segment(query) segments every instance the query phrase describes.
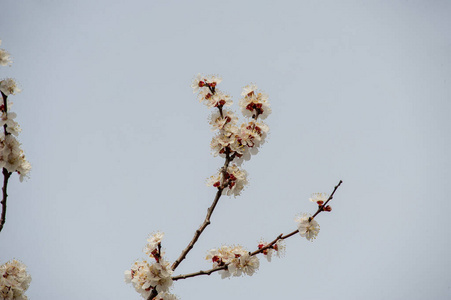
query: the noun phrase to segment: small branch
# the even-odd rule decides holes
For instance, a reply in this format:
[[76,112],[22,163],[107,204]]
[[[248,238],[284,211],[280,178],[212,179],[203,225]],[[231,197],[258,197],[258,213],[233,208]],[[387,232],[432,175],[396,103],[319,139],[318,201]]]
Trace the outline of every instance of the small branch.
[[336,191],[341,184],[342,182],[342,180],[340,180],[338,184],[335,187],[333,191],[326,202],[321,205],[313,216],[309,218],[309,221],[313,220],[319,213],[323,211],[329,201],[333,199],[333,196]]
[[2,191],[3,197],[1,202],[2,210],[0,222],[0,233],[6,221],[7,195],[7,186],[9,178],[11,174],[11,172],[9,172],[4,168],[3,167],[3,172],[4,178]]
[[[176,281],[181,279],[185,279],[202,275],[210,275],[211,273],[219,271],[227,268],[230,263],[225,264],[225,265],[207,270],[203,270],[196,272],[188,274],[180,275],[172,277],[172,281]],[[252,256],[256,255],[270,248],[280,240],[284,240],[294,235],[300,231],[295,229],[294,231],[285,235],[281,234],[272,241],[265,246],[249,254]],[[321,212],[323,207],[332,199],[335,192],[341,184],[342,182],[341,179],[335,188],[329,198],[318,210],[310,219],[310,221],[317,215]]]
[[[12,173],[10,172],[5,168],[4,167],[2,171],[4,178],[2,190],[2,196],[1,205],[2,209],[0,221],[0,233],[6,221],[7,198],[7,187],[8,181]],[[2,91],[1,93],[3,101],[3,105],[5,113],[7,114],[7,97]],[[8,134],[6,129],[8,127],[5,123],[3,127],[4,131],[4,134],[5,138]]]
[[172,280],[175,281],[182,279],[188,279],[186,278],[194,277],[202,275],[209,275],[213,273],[221,270],[226,269],[227,265],[226,265],[218,267],[208,270],[204,271],[203,270],[193,273],[182,275],[180,275],[172,277]]
[[[178,259],[174,262],[171,267],[174,271],[178,266],[186,257],[190,250],[192,249],[202,233],[205,229],[210,223],[210,218],[222,194],[223,189],[226,187],[220,186],[213,201],[212,205],[208,208],[207,213],[205,219],[198,229],[196,230],[193,238],[186,248],[182,252]],[[222,168],[223,178],[225,178],[225,173],[227,170],[228,166],[231,161],[228,151],[226,151],[226,157],[225,162]]]

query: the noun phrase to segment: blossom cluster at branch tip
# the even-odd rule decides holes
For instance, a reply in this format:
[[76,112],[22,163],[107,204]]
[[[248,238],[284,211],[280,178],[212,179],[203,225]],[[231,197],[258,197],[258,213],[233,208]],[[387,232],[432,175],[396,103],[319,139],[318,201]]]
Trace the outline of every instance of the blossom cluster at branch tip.
[[199,100],[204,103],[210,108],[218,107],[218,111],[213,112],[210,116],[209,122],[212,127],[212,131],[219,130],[218,134],[213,137],[210,144],[213,156],[231,157],[234,162],[239,165],[248,160],[259,151],[259,147],[264,144],[266,138],[269,131],[269,127],[257,118],[263,119],[267,117],[271,111],[268,100],[268,95],[261,92],[257,92],[257,87],[254,83],[244,87],[242,94],[245,97],[239,102],[244,116],[252,119],[240,125],[237,125],[238,119],[233,112],[225,109],[224,107],[232,105],[232,101],[230,96],[217,89],[217,85],[223,80],[218,77],[213,75],[205,76],[198,74],[192,84],[193,91],[198,93]]
[[21,262],[16,260],[12,260],[0,266],[0,299],[11,300],[9,299],[22,300],[27,300],[28,298],[25,293],[29,286],[31,281],[31,276],[27,273],[25,264]]
[[[284,241],[285,240],[279,239],[275,244],[266,249],[262,251],[263,254],[267,259],[270,263],[274,254],[278,257],[284,256],[286,247]],[[268,245],[265,241],[261,240],[258,245],[258,249],[262,249]]]
[[161,232],[157,232],[150,235],[147,241],[146,247],[142,250],[156,261],[153,263],[149,263],[145,260],[141,261],[135,261],[130,270],[126,270],[124,274],[126,283],[131,283],[137,292],[140,293],[143,298],[147,299],[155,288],[158,294],[154,299],[169,300],[176,300],[177,298],[168,292],[169,288],[171,287],[173,282],[172,277],[173,271],[170,263],[163,258],[163,253],[161,251],[161,242],[165,234]]
[[[3,49],[0,49],[0,65],[3,66],[11,65],[12,64],[12,60],[10,54],[10,53]],[[0,46],[2,41],[0,39]]]
[[251,276],[258,270],[259,266],[259,259],[255,256],[251,256],[250,253],[240,246],[223,246],[217,249],[212,249],[207,253],[206,260],[212,261],[213,265],[213,268],[219,267],[226,266],[225,269],[218,271],[222,278],[227,278],[231,276],[238,277],[243,275],[247,275]]
[[249,117],[256,119],[258,117],[264,119],[271,113],[271,109],[268,102],[269,96],[265,93],[257,91],[258,87],[254,84],[251,84],[244,87],[241,94],[243,97],[240,101],[239,105],[240,105],[242,112],[244,116]]
[[207,181],[207,186],[213,186],[218,188],[222,188],[222,194],[230,196],[231,195],[236,196],[240,195],[241,192],[248,183],[247,177],[247,173],[245,170],[241,170],[239,167],[234,164],[229,166],[225,172],[221,170],[215,175],[210,177]]
[[146,246],[143,251],[150,257],[155,259],[158,263],[159,258],[164,255],[161,251],[161,242],[164,236],[164,233],[160,232],[156,232],[156,233],[151,234],[147,240],[147,242]]
[[295,223],[296,221],[298,229],[301,236],[301,237],[305,237],[307,240],[312,241],[316,238],[320,230],[320,227],[316,220],[312,219],[310,221],[310,215],[305,213],[301,215],[300,215],[295,218]]

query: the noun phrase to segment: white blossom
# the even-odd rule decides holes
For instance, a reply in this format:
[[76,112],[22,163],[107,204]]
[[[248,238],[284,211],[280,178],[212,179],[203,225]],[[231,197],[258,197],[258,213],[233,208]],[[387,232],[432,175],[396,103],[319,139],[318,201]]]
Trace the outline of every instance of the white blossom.
[[245,96],[250,96],[255,93],[255,92],[258,88],[256,84],[251,83],[243,88],[241,95],[242,96],[247,97]]
[[329,195],[325,193],[313,193],[309,199],[309,201],[317,203],[321,205],[329,199]]
[[7,97],[8,96],[12,94],[14,95],[21,92],[21,90],[18,86],[14,79],[10,78],[8,78],[1,81],[0,82],[0,91],[4,93]]
[[26,266],[21,262],[16,260],[12,260],[0,266],[0,299],[11,299],[24,300],[28,299],[25,293],[29,286],[31,281],[31,277],[26,271]]
[[[275,244],[268,248],[262,251],[262,252],[270,263],[274,254],[278,257],[284,256],[285,252],[285,248],[284,240],[279,239]],[[263,240],[259,242],[258,246],[259,250],[268,245],[265,241],[263,241]]]
[[320,227],[318,223],[314,219],[310,220],[309,221],[310,215],[305,213],[304,214],[297,216],[295,220],[298,224],[297,226],[301,237],[306,237],[307,240],[312,240],[316,238],[320,230]]
[[199,101],[204,103],[208,108],[219,107],[227,106],[231,106],[233,103],[232,99],[230,95],[226,94],[219,90],[216,90],[214,94],[208,89],[204,89],[199,92],[198,97]]
[[10,53],[3,49],[0,49],[0,65],[3,66],[11,65],[12,64],[12,60],[10,56]]
[[216,111],[211,114],[209,123],[212,127],[212,131],[224,129],[227,127],[235,126],[238,120],[238,119],[232,111],[227,110],[223,110],[222,113],[222,118],[219,111]]
[[[148,243],[144,249],[144,252],[151,257],[154,257],[155,252],[153,251],[161,251],[158,249],[164,236],[164,233],[160,232],[155,232],[157,233],[152,234],[147,240]],[[161,255],[163,254],[159,253],[160,256],[163,256]]]
[[235,132],[239,129],[235,126],[231,125],[226,128],[223,128],[226,130],[221,130],[217,135],[213,137],[210,146],[212,150],[212,154],[215,156],[219,155],[223,157],[225,157],[225,153],[228,147],[230,149],[231,145],[235,142],[235,136],[234,132]]
[[31,167],[30,163],[26,160],[25,155],[23,151],[20,147],[20,144],[15,137],[11,135],[1,137],[0,142],[0,168],[4,167],[10,172],[18,172],[20,176],[20,181],[23,181],[23,177],[28,177]]
[[235,258],[233,258],[231,262],[228,266],[228,269],[231,275],[236,277],[240,276],[244,274],[251,276],[258,270],[259,266],[259,261],[258,257],[254,256],[251,256],[249,252],[245,252],[245,253],[236,254]]
[[203,78],[200,73],[193,79],[193,81],[191,86],[192,88],[194,93],[198,92],[200,88],[204,87],[204,85],[205,83]]
[[17,116],[16,113],[11,112],[9,113],[3,112],[0,118],[0,126],[4,126],[5,125],[7,126],[6,131],[16,136],[21,132],[21,129],[18,123],[14,121],[14,118]]

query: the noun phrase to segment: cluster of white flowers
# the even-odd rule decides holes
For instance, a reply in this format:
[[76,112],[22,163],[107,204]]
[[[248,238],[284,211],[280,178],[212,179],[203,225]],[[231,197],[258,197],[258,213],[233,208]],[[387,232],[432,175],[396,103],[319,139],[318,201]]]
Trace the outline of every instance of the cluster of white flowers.
[[[275,244],[268,248],[262,251],[262,252],[265,256],[267,259],[270,263],[274,254],[278,257],[280,257],[284,255],[286,246],[285,245],[283,240],[279,239]],[[259,242],[258,247],[260,249],[265,248],[268,244],[264,241],[263,240]]]
[[15,299],[20,300],[24,300],[28,299],[25,293],[29,286],[31,281],[31,277],[26,271],[26,266],[21,262],[16,260],[12,260],[0,266],[0,299],[10,300]]
[[229,166],[225,172],[221,170],[215,175],[210,177],[207,181],[207,186],[223,187],[222,194],[230,196],[231,195],[236,196],[240,195],[241,192],[248,183],[247,176],[247,172],[241,169],[234,164]]
[[150,257],[151,257],[155,258],[158,262],[159,257],[156,257],[156,255],[163,256],[163,253],[161,253],[161,242],[164,236],[164,233],[160,232],[156,232],[156,233],[150,235],[148,239],[147,240],[148,242],[146,246],[143,251]]
[[[16,118],[16,114],[9,111],[13,103],[7,100],[9,95],[15,95],[21,91],[14,79],[8,78],[0,81],[0,90],[2,97],[2,102],[0,105],[0,114],[1,112],[0,126],[4,126],[0,134],[0,168],[5,168],[9,173],[17,172],[20,176],[20,181],[23,181],[23,178],[27,176],[31,169],[30,163],[26,160],[24,152],[21,148],[21,145],[16,138],[21,131],[19,124],[14,119]],[[5,65],[12,62],[9,58],[9,53],[3,50],[0,50],[0,65]]]
[[[5,50],[4,49],[0,49],[0,65],[3,66],[11,65],[12,61],[12,60],[9,53]],[[0,46],[2,41],[0,39]]]
[[[253,84],[244,87],[240,104],[243,115],[251,119],[238,126],[238,119],[233,112],[223,108],[234,104],[230,96],[217,89],[217,85],[223,80],[216,75],[204,76],[198,74],[193,81],[192,86],[194,93],[198,92],[198,98],[210,108],[216,107],[218,110],[213,112],[210,117],[210,124],[212,127],[212,131],[219,131],[213,138],[210,145],[212,150],[213,155],[228,158],[236,164],[240,165],[258,152],[259,147],[264,143],[270,128],[257,118],[263,119],[267,117],[271,111],[268,100],[268,96],[261,92],[257,92],[257,86]],[[228,167],[227,173],[222,171],[207,180],[207,185],[211,185],[218,188],[224,188],[223,194],[238,196],[247,182],[245,171],[239,170],[235,164],[232,168],[237,170],[243,179],[230,172]],[[234,176],[239,180],[232,179]]]
[[314,219],[310,219],[311,215],[305,213],[296,217],[295,222],[297,222],[297,226],[301,237],[305,237],[307,240],[312,241],[316,238],[320,230],[320,227],[318,223]]
[[250,252],[246,251],[243,247],[239,246],[235,246],[231,247],[227,246],[223,246],[217,249],[212,249],[207,253],[206,260],[212,261],[213,265],[213,268],[225,266],[225,269],[218,271],[223,279],[232,276],[238,277],[244,274],[251,276],[258,270],[259,266],[259,259],[255,256],[250,255]]
[[144,249],[145,253],[156,261],[153,263],[149,263],[145,260],[141,261],[137,261],[132,265],[131,269],[125,271],[125,283],[131,283],[137,292],[140,293],[143,298],[147,299],[151,294],[154,288],[159,294],[153,299],[158,300],[176,300],[177,298],[168,292],[169,288],[171,287],[173,282],[172,277],[173,271],[170,263],[163,258],[163,254],[161,251],[161,241],[165,233],[156,232],[147,239],[148,243]]
[[271,109],[269,105],[268,98],[269,98],[267,94],[261,92],[257,92],[258,87],[255,84],[251,84],[243,88],[241,95],[244,97],[240,100],[240,105],[243,115],[249,117],[256,118],[257,116],[264,120],[271,112]]

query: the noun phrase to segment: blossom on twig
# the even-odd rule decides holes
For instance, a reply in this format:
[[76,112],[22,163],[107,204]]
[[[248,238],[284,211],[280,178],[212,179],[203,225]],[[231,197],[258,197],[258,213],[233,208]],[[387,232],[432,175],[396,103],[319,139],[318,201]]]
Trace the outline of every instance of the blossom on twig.
[[320,227],[318,223],[314,219],[310,220],[310,214],[308,214],[304,213],[304,214],[297,216],[296,220],[294,221],[298,223],[297,227],[298,226],[299,233],[302,237],[306,237],[307,240],[311,241],[316,238],[320,230]]
[[241,170],[238,166],[234,165],[229,166],[225,172],[221,170],[215,175],[210,177],[207,181],[207,186],[213,186],[219,188],[223,188],[222,194],[230,196],[231,195],[235,196],[239,196],[241,192],[248,183],[247,177],[247,173],[245,170]]

